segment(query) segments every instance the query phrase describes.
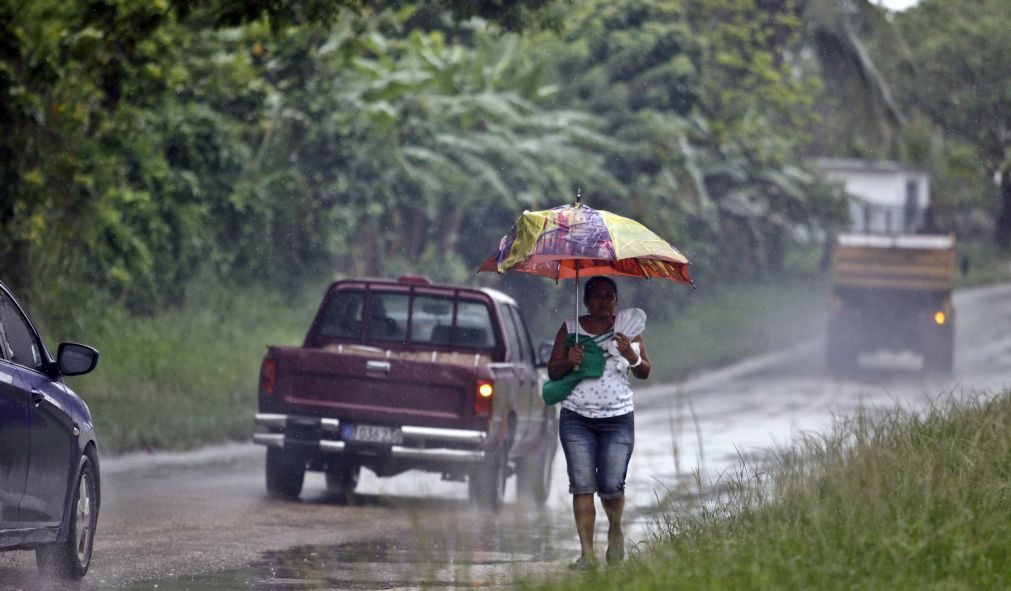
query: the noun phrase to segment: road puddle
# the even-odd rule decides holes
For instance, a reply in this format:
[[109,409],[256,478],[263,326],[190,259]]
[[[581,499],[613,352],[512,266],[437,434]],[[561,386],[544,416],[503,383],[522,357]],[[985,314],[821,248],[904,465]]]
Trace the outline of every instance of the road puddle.
[[331,546],[312,545],[265,553],[257,560],[242,568],[201,575],[138,583],[128,589],[186,590],[191,591],[233,589],[307,591],[329,589],[415,589],[511,587],[517,580],[562,571],[566,562],[579,552],[569,515],[533,512],[526,514],[519,508],[508,507],[495,516],[472,511],[412,515],[410,530],[385,537],[336,544]]

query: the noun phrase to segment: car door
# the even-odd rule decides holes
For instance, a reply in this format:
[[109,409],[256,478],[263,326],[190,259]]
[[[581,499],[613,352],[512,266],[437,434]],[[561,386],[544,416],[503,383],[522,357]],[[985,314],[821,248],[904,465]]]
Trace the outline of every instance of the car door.
[[7,293],[0,293],[0,317],[9,346],[10,360],[27,398],[29,459],[24,491],[19,507],[19,517],[22,523],[35,527],[49,527],[58,525],[62,519],[72,467],[77,457],[73,422],[66,408],[66,394],[60,382],[43,373],[45,349],[36,332],[19,307]]
[[29,432],[28,397],[21,385],[17,373],[17,369],[7,361],[7,345],[2,336],[2,328],[0,328],[0,349],[4,349],[0,357],[0,530],[18,528],[22,525],[19,516],[19,505],[24,492],[27,475],[29,458]]

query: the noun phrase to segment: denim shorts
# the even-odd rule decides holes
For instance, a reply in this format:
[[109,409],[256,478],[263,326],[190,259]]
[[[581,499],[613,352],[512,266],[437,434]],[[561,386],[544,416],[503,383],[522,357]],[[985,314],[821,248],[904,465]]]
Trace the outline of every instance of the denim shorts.
[[603,499],[621,497],[624,492],[626,474],[634,443],[634,412],[607,418],[587,418],[567,409],[561,409],[559,421],[559,435],[566,460],[570,494],[596,494]]

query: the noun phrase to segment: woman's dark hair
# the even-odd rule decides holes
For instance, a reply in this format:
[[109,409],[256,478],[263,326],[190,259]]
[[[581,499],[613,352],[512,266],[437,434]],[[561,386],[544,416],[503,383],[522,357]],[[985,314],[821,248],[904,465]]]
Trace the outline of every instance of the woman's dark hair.
[[586,281],[584,288],[584,304],[586,304],[593,289],[599,285],[604,284],[609,284],[614,289],[616,297],[618,292],[616,282],[610,278],[605,276],[595,276]]

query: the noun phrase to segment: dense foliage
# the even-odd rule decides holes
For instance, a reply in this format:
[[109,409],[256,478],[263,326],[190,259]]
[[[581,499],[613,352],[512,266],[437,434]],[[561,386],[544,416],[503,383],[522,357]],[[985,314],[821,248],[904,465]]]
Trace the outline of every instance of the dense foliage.
[[[1005,74],[1011,67],[1011,39],[1004,24],[1008,15],[1008,3],[1000,0],[945,2],[934,0],[923,0],[916,8],[900,15],[895,22],[910,46],[914,67],[901,81],[905,101],[926,116],[937,128],[935,138],[960,147],[944,162],[955,163],[957,173],[969,168],[973,177],[968,183],[986,187],[989,206],[984,209],[992,215],[995,241],[1006,250],[1011,246],[1011,83]],[[971,158],[969,166],[956,165]],[[972,202],[964,197],[960,203]]]
[[[149,311],[180,299],[188,282],[204,269],[225,278],[287,285],[307,275],[390,274],[419,270],[440,279],[466,280],[522,209],[562,204],[581,188],[588,204],[642,218],[692,256],[704,274],[755,277],[782,267],[784,243],[816,237],[840,218],[839,200],[801,164],[817,80],[801,75],[791,54],[804,32],[791,2],[640,1],[560,3],[531,0],[522,3],[202,2],[175,0],[16,3],[6,0],[0,4],[0,117],[7,132],[1,139],[0,259],[8,282],[31,289],[35,278],[56,272],[68,280],[46,288],[45,299],[58,302],[83,289],[109,295],[136,311]],[[537,19],[556,28],[539,32],[530,25]]]

